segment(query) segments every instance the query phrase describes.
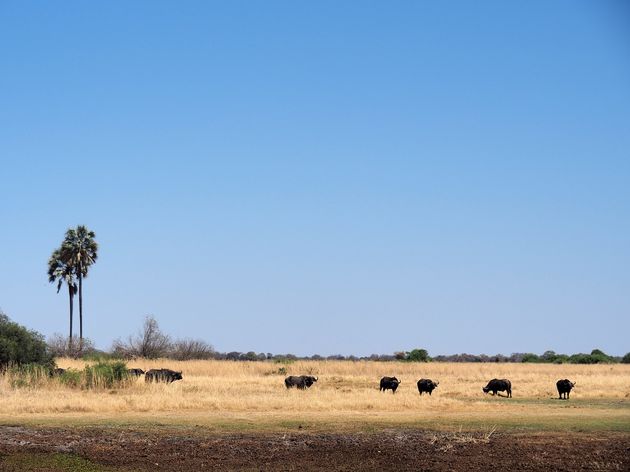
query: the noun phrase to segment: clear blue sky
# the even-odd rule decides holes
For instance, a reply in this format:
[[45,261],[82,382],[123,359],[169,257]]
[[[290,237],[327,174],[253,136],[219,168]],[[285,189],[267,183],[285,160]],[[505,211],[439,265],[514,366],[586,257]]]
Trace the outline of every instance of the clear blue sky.
[[433,353],[579,352],[599,348],[617,355],[629,351],[630,313],[630,7],[623,1],[493,2],[252,2],[57,2],[3,1],[0,5],[0,307],[14,319],[47,335],[67,331],[67,296],[46,282],[46,261],[68,227],[84,223],[96,232],[101,255],[85,283],[85,332],[102,348],[138,330],[146,314],[153,314],[168,334],[204,338],[220,350],[362,355],[422,347]]

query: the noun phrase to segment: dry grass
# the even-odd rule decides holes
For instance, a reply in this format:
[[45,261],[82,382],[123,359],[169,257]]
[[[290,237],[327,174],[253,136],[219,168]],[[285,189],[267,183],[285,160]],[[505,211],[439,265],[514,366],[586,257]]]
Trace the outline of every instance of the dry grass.
[[[19,418],[35,421],[45,419],[62,421],[91,419],[161,421],[203,423],[286,424],[294,419],[322,423],[422,424],[431,425],[484,424],[491,428],[493,424],[526,425],[563,428],[591,424],[609,425],[614,429],[630,429],[630,365],[467,364],[437,363],[424,364],[334,361],[304,361],[286,365],[264,362],[198,361],[143,360],[129,363],[130,367],[150,368],[165,367],[183,371],[184,380],[171,384],[145,384],[143,377],[125,389],[88,391],[66,387],[56,380],[48,380],[40,388],[13,388],[6,379],[0,380],[0,419]],[[284,376],[276,373],[283,366],[291,374],[310,374],[319,376],[319,381],[308,391],[286,390],[283,384]],[[493,398],[482,393],[481,388],[492,377],[511,379],[514,399]],[[562,377],[578,382],[569,402],[556,400],[555,382]],[[378,392],[378,380],[385,375],[394,375],[403,381],[396,395]],[[431,397],[419,395],[415,383],[421,377],[439,380],[440,384]],[[85,362],[60,358],[58,365],[64,368],[83,369]]]

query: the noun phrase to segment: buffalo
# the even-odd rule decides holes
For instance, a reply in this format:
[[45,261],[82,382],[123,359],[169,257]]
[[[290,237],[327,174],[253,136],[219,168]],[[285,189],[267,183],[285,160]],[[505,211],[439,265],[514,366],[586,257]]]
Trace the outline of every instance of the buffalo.
[[66,371],[66,369],[60,368],[55,368],[50,371],[50,377],[55,377],[63,375]]
[[141,369],[137,368],[132,368],[127,371],[129,376],[133,376],[138,377],[145,374],[145,371]]
[[569,399],[570,394],[571,390],[575,387],[575,382],[571,382],[570,380],[566,379],[561,379],[563,380],[558,380],[556,384],[559,395],[559,399]]
[[380,388],[379,390],[384,392],[385,391],[389,389],[391,389],[394,395],[401,381],[399,380],[395,377],[383,377],[380,381]]
[[439,385],[439,382],[433,381],[429,379],[420,379],[417,383],[418,390],[420,395],[422,395],[422,393],[427,393],[431,395],[433,390]]
[[303,375],[301,376],[290,376],[286,378],[284,382],[287,389],[290,388],[296,387],[297,389],[304,390],[311,387],[314,383],[318,381],[318,377],[310,376]]
[[506,391],[508,398],[512,397],[511,386],[511,382],[506,379],[493,379],[488,382],[487,386],[482,388],[483,392],[487,394],[488,392],[492,392],[493,395],[497,395],[497,392],[502,391]]
[[145,377],[145,382],[162,382],[169,383],[173,382],[177,380],[182,380],[182,371],[179,372],[168,369],[152,369],[147,371]]

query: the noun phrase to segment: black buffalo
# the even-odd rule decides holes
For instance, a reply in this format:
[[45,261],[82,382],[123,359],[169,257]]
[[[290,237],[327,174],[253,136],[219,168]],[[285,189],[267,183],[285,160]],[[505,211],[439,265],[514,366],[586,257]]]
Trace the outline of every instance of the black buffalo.
[[429,379],[420,379],[417,383],[418,390],[421,396],[423,392],[424,393],[428,393],[430,395],[431,395],[433,390],[439,385],[439,382],[435,382]]
[[177,380],[182,380],[182,371],[179,372],[168,369],[152,369],[147,371],[145,377],[145,382],[162,382],[169,383],[173,382]]
[[497,392],[502,391],[506,391],[508,398],[512,397],[511,386],[511,382],[506,379],[493,379],[488,382],[487,386],[482,389],[484,393],[492,392],[493,395],[497,395]]
[[50,377],[54,377],[63,375],[66,371],[66,369],[60,368],[55,368],[50,371]]
[[304,390],[311,387],[314,383],[318,381],[318,377],[310,376],[303,375],[301,376],[290,376],[284,379],[285,385],[287,389],[295,387],[298,389]]
[[575,382],[571,382],[570,380],[566,379],[561,379],[563,380],[558,380],[556,384],[559,395],[559,399],[563,399],[563,398],[568,400],[570,395],[571,390],[575,387]]
[[145,371],[141,369],[137,368],[130,368],[132,369],[128,369],[128,374],[131,376],[139,377],[140,376],[146,373],[145,372]]
[[391,389],[394,395],[401,381],[399,380],[395,377],[383,377],[380,381],[380,391],[385,391],[389,389]]

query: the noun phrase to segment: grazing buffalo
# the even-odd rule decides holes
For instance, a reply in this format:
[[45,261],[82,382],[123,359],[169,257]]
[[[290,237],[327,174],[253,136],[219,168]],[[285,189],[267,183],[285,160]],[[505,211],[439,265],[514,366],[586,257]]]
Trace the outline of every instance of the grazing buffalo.
[[128,375],[138,377],[145,374],[145,371],[141,369],[137,368],[130,368],[132,369],[128,369]]
[[169,383],[173,382],[177,380],[182,380],[182,371],[178,372],[168,369],[152,369],[147,371],[145,377],[145,382],[162,382]]
[[318,377],[310,376],[303,375],[301,376],[290,376],[284,379],[285,385],[287,389],[290,388],[295,387],[298,389],[304,390],[311,387],[314,383],[318,381]]
[[385,391],[389,389],[391,389],[394,395],[401,381],[399,380],[395,377],[383,377],[380,381],[380,391]]
[[66,371],[66,369],[60,368],[55,368],[50,371],[50,377],[54,377],[63,375]]
[[506,391],[508,398],[512,397],[511,386],[511,382],[506,379],[493,379],[488,382],[487,386],[482,389],[484,393],[492,392],[493,395],[497,395],[497,392],[502,391]]
[[559,399],[569,399],[570,394],[571,390],[575,387],[575,382],[571,382],[571,381],[567,379],[558,380],[556,384],[559,395]]
[[420,395],[422,395],[422,393],[427,393],[431,395],[433,390],[439,385],[439,382],[435,382],[429,379],[420,379],[417,383],[417,385]]

